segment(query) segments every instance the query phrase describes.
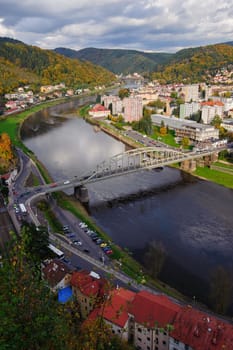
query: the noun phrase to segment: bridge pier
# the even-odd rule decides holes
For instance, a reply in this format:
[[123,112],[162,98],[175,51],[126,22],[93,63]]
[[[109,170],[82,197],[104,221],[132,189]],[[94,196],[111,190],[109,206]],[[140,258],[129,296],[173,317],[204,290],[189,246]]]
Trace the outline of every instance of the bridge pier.
[[188,160],[184,160],[182,163],[181,161],[181,169],[188,172],[194,172],[196,169],[196,161],[192,159]]
[[84,185],[80,185],[82,186],[78,186],[74,188],[74,194],[75,198],[79,200],[82,204],[88,204],[89,201],[88,190]]

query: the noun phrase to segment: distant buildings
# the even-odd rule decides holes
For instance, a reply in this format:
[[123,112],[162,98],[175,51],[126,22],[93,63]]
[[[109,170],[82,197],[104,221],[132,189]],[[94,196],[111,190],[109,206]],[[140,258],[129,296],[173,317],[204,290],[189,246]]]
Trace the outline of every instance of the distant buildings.
[[223,118],[224,108],[224,103],[223,103],[219,101],[207,101],[201,103],[201,118],[204,124],[210,124],[211,122],[217,114],[220,118]]
[[104,103],[105,108],[111,108],[112,112],[112,115],[117,115],[121,114],[126,122],[139,121],[143,116],[143,107],[142,98],[137,96],[137,97],[132,96],[125,98],[122,100],[117,96],[102,96],[101,101],[101,103]]
[[105,108],[104,106],[100,104],[97,104],[93,106],[94,107],[90,109],[88,113],[90,113],[88,114],[94,118],[104,118],[109,117],[107,116],[111,114],[110,110]]

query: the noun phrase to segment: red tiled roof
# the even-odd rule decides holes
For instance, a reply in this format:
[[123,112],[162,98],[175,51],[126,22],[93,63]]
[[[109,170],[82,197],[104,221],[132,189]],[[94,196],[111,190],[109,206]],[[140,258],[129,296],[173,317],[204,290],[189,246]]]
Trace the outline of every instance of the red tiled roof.
[[107,284],[108,284],[106,280],[102,278],[98,279],[98,280],[89,275],[88,271],[82,270],[84,271],[76,271],[72,274],[71,281],[71,286],[77,287],[81,292],[83,294],[87,296],[89,296],[98,295],[103,296],[107,289]]
[[103,111],[107,111],[107,110],[104,106],[100,104],[97,104],[89,111],[94,112]]
[[104,318],[112,323],[117,325],[123,328],[125,325],[129,317],[128,314],[128,309],[130,304],[135,296],[135,293],[128,290],[122,289],[117,289],[119,290],[114,290],[110,297],[109,302],[104,308],[103,312],[103,316]]
[[170,335],[177,340],[180,341],[196,350],[233,350],[233,326],[227,323],[221,321],[216,318],[194,309],[191,307],[185,307],[181,308],[176,317],[174,324],[174,329]]
[[111,294],[109,300],[105,305],[100,308],[93,310],[89,317],[87,318],[90,320],[96,319],[97,317],[101,315],[104,319],[112,323],[121,327],[122,328],[124,327],[129,317],[128,314],[128,309],[130,304],[135,296],[135,293],[131,291],[125,289],[119,288],[121,289],[115,289]]
[[165,327],[169,324],[173,324],[176,315],[180,308],[180,307],[165,296],[161,295],[155,295],[150,293],[146,291],[143,291],[138,293],[134,299],[130,308],[130,312],[135,318],[135,322],[146,325],[148,327],[155,327],[156,324],[159,327]]

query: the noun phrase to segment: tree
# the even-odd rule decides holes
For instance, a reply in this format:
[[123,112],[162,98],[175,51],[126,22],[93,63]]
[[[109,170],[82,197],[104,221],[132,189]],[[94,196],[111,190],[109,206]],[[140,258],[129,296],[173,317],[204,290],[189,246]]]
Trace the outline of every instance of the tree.
[[164,246],[162,242],[158,242],[154,241],[149,245],[148,251],[146,253],[144,258],[145,264],[151,276],[157,278],[161,271],[165,261],[166,257],[166,251]]
[[213,272],[211,276],[210,285],[210,301],[214,309],[217,313],[225,314],[228,308],[232,301],[233,283],[233,278],[232,274],[221,266],[218,266]]
[[190,141],[188,137],[183,137],[181,142],[183,147],[188,147],[190,143]]
[[22,226],[21,231],[20,243],[21,245],[28,263],[36,267],[40,270],[41,261],[48,257],[49,249],[48,250],[49,240],[49,235],[47,230],[45,227],[41,227],[37,228],[34,224],[30,224],[25,221]]
[[0,307],[0,335],[0,346],[1,350],[23,350],[27,349],[40,350],[40,349],[49,350],[78,349],[78,347],[70,346],[76,342],[72,334],[70,334],[69,323],[69,313],[65,311],[64,306],[58,304],[53,295],[43,281],[42,282],[32,270],[32,267],[27,264],[21,244],[19,244],[18,240],[15,236],[3,253],[2,266],[0,269]]
[[213,119],[210,124],[216,128],[218,128],[219,129],[221,125],[222,119],[221,120],[220,116],[216,115]]
[[130,95],[130,90],[127,88],[122,88],[124,89],[120,89],[118,93],[118,95],[120,98],[121,99],[126,98],[124,97],[129,97]]

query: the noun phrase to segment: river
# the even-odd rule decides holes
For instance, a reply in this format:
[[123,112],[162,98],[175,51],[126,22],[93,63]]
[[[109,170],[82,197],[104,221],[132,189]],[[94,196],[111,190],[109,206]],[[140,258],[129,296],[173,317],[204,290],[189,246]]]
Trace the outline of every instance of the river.
[[[132,252],[133,256],[144,265],[145,257],[151,243],[156,242],[163,245],[166,254],[166,259],[159,278],[191,297],[195,295],[196,300],[207,301],[209,277],[216,267],[220,265],[229,270],[233,271],[233,190],[199,179],[173,168],[166,167],[160,172],[152,171],[145,171],[88,185],[90,200],[89,209],[91,215],[98,225],[107,232],[113,241]],[[63,106],[52,107],[48,110],[37,113],[25,122],[22,131],[22,137],[26,146],[31,149],[44,164],[55,181],[83,174],[105,159],[126,150],[126,145],[112,138],[101,131],[97,132],[94,127],[74,115],[79,102],[72,102]]]

